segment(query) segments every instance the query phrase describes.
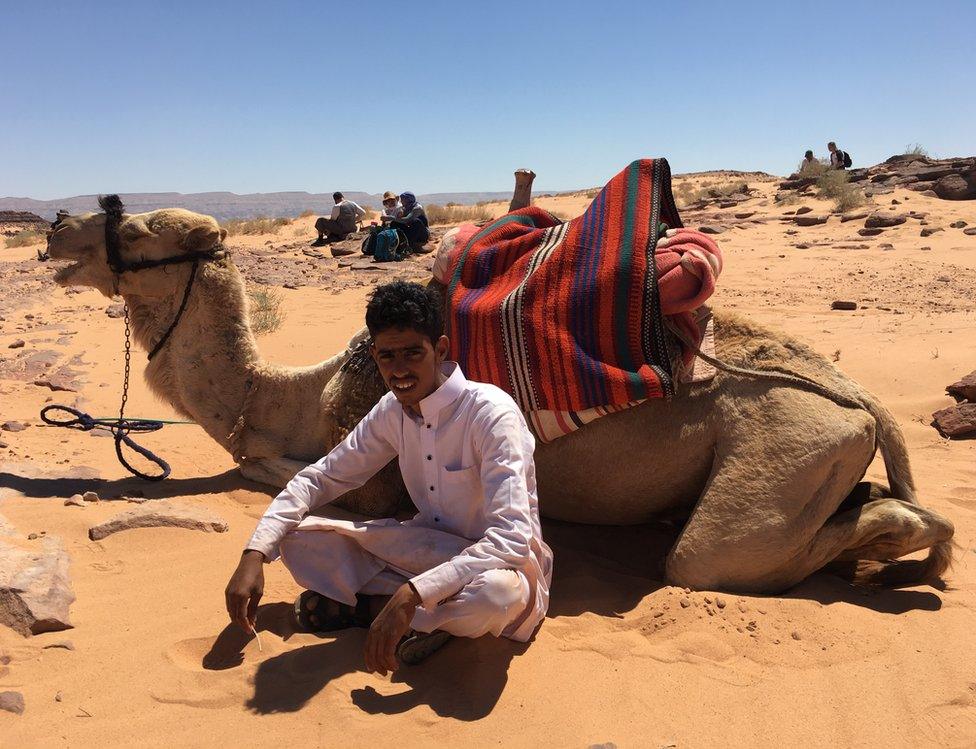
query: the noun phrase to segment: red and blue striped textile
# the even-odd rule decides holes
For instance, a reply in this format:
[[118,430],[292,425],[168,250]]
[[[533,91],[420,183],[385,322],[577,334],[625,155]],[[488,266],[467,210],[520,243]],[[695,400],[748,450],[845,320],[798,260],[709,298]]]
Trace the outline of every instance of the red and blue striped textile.
[[469,226],[460,236],[448,287],[448,328],[453,357],[470,379],[493,383],[511,393],[523,411],[574,411],[669,396],[673,391],[671,362],[675,354],[664,331],[654,250],[663,229],[682,226],[671,192],[670,170],[666,159],[645,159],[632,162],[602,189],[582,216],[565,223],[535,206],[515,211],[479,230]]

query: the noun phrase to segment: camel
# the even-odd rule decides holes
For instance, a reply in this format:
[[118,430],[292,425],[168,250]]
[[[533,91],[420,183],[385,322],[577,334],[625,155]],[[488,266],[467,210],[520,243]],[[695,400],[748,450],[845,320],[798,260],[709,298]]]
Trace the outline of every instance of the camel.
[[[735,314],[716,310],[714,316],[717,357],[735,367],[790,373],[822,385],[819,393],[793,383],[723,371],[707,383],[679,386],[675,398],[654,400],[592,422],[576,432],[537,447],[536,458],[541,511],[545,517],[585,524],[639,524],[665,513],[687,513],[687,519],[663,563],[666,583],[691,588],[747,593],[781,593],[832,562],[855,563],[862,581],[887,585],[937,580],[951,563],[953,523],[918,503],[904,437],[890,412],[877,399],[804,343]],[[229,253],[201,262],[180,322],[144,372],[150,388],[232,454],[244,477],[281,488],[296,472],[338,443],[386,391],[359,333],[345,350],[314,366],[297,368],[268,363],[261,358],[250,328],[244,282]],[[54,274],[57,284],[93,287],[108,297],[119,293],[128,305],[135,342],[151,351],[171,325],[191,277],[189,262],[114,274],[107,262],[104,212],[63,218],[49,233],[50,258],[74,261]],[[213,218],[180,209],[167,209],[122,216],[117,229],[123,258],[151,262],[219,247],[225,234]],[[389,516],[410,503],[394,461],[364,486],[345,495],[338,505],[367,516]],[[861,481],[878,448],[885,459],[889,488]],[[515,206],[527,204],[533,173],[518,173]],[[898,559],[928,548],[925,559]]]

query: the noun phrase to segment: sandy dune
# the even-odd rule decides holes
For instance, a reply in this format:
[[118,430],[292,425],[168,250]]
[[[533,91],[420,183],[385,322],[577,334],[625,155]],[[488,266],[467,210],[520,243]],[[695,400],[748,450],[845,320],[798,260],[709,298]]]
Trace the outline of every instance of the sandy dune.
[[[631,528],[582,528],[550,522],[545,529],[557,555],[551,614],[530,646],[486,639],[453,643],[421,667],[401,670],[392,680],[363,673],[359,630],[322,638],[292,632],[288,611],[298,590],[279,563],[268,567],[266,597],[259,617],[262,645],[227,626],[222,589],[270,493],[238,477],[231,460],[194,425],[173,425],[141,440],[173,464],[173,478],[156,485],[130,479],[116,462],[111,439],[39,426],[38,411],[48,401],[80,404],[93,415],[111,415],[117,410],[121,375],[122,322],[103,313],[111,302],[88,290],[72,294],[50,283],[51,267],[31,262],[35,247],[0,251],[0,274],[8,291],[0,307],[0,420],[27,422],[25,431],[0,433],[0,512],[19,532],[58,535],[71,555],[74,629],[26,638],[0,626],[0,689],[23,692],[27,708],[22,716],[0,712],[1,746],[262,746],[282,743],[311,746],[588,746],[612,743],[618,747],[779,746],[976,746],[976,441],[946,441],[929,424],[931,412],[952,403],[943,387],[976,367],[976,238],[947,226],[958,218],[976,225],[976,202],[947,202],[903,190],[876,199],[874,210],[921,211],[946,231],[921,239],[915,218],[870,239],[857,235],[863,220],[798,228],[779,219],[804,204],[825,215],[831,206],[811,198],[789,206],[774,205],[775,182],[748,177],[755,197],[734,209],[684,214],[689,227],[707,223],[729,227],[717,237],[728,263],[714,301],[801,336],[884,399],[907,433],[921,498],[956,522],[957,560],[945,590],[861,591],[828,574],[817,575],[784,597],[748,597],[663,587],[653,573],[676,533],[669,523]],[[305,265],[304,286],[282,290],[286,322],[259,342],[267,358],[295,365],[313,363],[337,351],[361,324],[364,301],[375,274],[361,280],[333,261],[308,258],[295,248],[279,253]],[[106,499],[143,493],[208,508],[230,523],[224,535],[168,528],[131,530],[91,543],[86,529],[134,505],[120,499],[66,508],[63,498],[90,488]],[[136,355],[129,414],[178,419],[148,393],[141,379],[142,353]],[[59,371],[66,362],[80,384],[78,394],[34,385],[25,356],[44,371]],[[278,235],[230,242],[242,252],[271,252],[297,238],[288,226]],[[542,206],[572,216],[588,202],[583,194],[539,199]],[[399,276],[423,277],[423,262],[395,270]],[[830,311],[837,299],[858,301],[855,312]],[[868,476],[884,479],[878,460]]]

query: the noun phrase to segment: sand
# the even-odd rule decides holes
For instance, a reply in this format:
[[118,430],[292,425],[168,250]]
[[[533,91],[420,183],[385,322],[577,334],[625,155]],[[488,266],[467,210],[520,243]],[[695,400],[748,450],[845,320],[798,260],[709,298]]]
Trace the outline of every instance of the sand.
[[[557,555],[551,614],[529,646],[494,640],[454,641],[425,664],[385,678],[362,672],[362,631],[322,638],[293,632],[288,614],[298,590],[279,563],[267,567],[267,589],[259,620],[263,646],[227,625],[222,588],[271,492],[240,478],[231,460],[194,425],[173,425],[141,440],[173,464],[173,478],[157,485],[126,478],[109,439],[38,426],[38,411],[47,402],[81,402],[90,413],[110,416],[117,408],[121,375],[122,321],[103,314],[110,302],[90,290],[71,294],[49,282],[51,267],[27,263],[36,248],[0,251],[1,277],[26,282],[0,309],[0,356],[12,360],[9,342],[23,338],[27,350],[56,352],[56,367],[74,358],[81,392],[54,392],[16,378],[0,361],[0,421],[15,419],[31,425],[22,432],[0,434],[0,512],[23,534],[42,531],[61,537],[71,557],[74,629],[26,638],[0,626],[0,650],[10,658],[0,689],[23,692],[27,711],[21,716],[0,712],[0,746],[425,746],[433,745],[678,747],[719,746],[976,746],[976,568],[976,441],[946,441],[929,424],[931,412],[950,404],[943,387],[976,368],[976,240],[947,225],[960,218],[976,224],[975,203],[949,203],[903,191],[877,198],[875,209],[921,210],[946,231],[923,239],[915,219],[868,240],[857,236],[860,221],[796,229],[778,218],[803,204],[825,213],[829,205],[811,198],[785,208],[771,202],[775,183],[748,178],[758,195],[733,211],[685,214],[688,225],[742,223],[717,236],[727,260],[714,305],[731,307],[804,338],[883,399],[906,431],[921,499],[956,522],[957,560],[944,591],[925,586],[896,591],[861,591],[830,575],[820,573],[784,596],[758,597],[686,591],[663,585],[652,573],[677,531],[666,523],[634,528],[586,528],[549,523],[545,531]],[[360,325],[368,285],[336,285],[326,281],[281,291],[286,318],[281,328],[259,340],[264,356],[280,363],[309,364],[335,353]],[[142,492],[206,508],[228,521],[230,532],[217,534],[170,528],[131,530],[91,543],[87,528],[135,505],[119,499],[66,508],[63,498],[90,488],[106,499]],[[128,408],[130,415],[179,418],[149,394],[141,379],[142,355],[138,353]],[[587,203],[583,193],[539,200],[544,207],[573,215]],[[240,240],[236,246],[271,249],[296,239],[288,226],[278,236]],[[858,301],[857,312],[830,311],[835,299]],[[755,210],[750,221],[734,222],[732,212]],[[867,475],[884,479],[877,459]],[[867,249],[841,249],[836,244],[867,244]],[[45,647],[68,640],[74,649]]]

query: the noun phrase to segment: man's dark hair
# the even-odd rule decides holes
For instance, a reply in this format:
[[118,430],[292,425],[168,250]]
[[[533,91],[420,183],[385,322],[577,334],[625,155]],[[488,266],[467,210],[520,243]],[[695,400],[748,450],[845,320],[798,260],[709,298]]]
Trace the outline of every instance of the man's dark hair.
[[812,158],[813,156],[813,151],[811,150],[807,150],[805,153],[805,158]]
[[443,333],[442,302],[439,295],[435,290],[416,283],[397,281],[376,288],[367,306],[366,315],[366,324],[371,336],[392,328],[403,329],[412,329],[426,336],[434,343]]
[[333,198],[335,202],[341,201],[344,197],[342,193],[337,191],[333,193]]

